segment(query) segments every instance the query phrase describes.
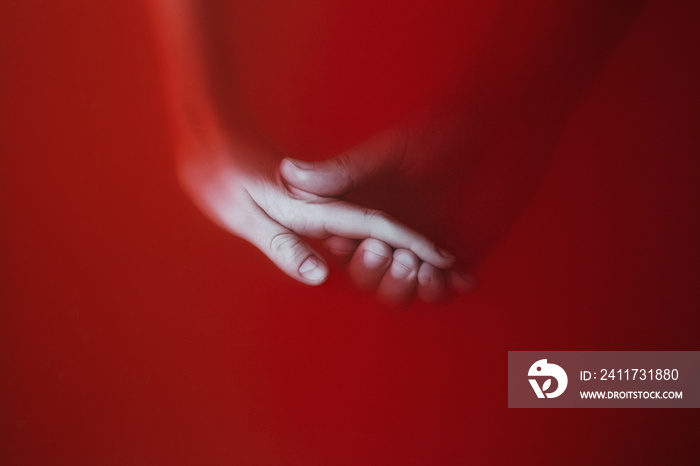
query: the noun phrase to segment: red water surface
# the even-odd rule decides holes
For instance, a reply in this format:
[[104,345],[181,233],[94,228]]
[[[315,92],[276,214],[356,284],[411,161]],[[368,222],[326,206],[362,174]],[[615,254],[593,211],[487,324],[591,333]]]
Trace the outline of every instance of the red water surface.
[[[160,464],[696,464],[700,427],[695,410],[507,410],[506,364],[508,350],[699,350],[700,298],[700,112],[697,11],[691,2],[652,2],[639,13],[551,138],[551,154],[535,190],[479,269],[480,289],[443,308],[417,304],[404,312],[387,308],[354,291],[337,269],[324,286],[310,289],[283,276],[256,249],[210,224],[177,186],[156,50],[147,11],[140,2],[0,2],[0,465]],[[445,2],[427,11],[411,4],[304,2],[247,2],[234,5],[231,34],[247,105],[263,127],[291,152],[318,158],[348,146],[424,101],[489,48],[479,40],[505,5]],[[382,18],[397,17],[401,32],[383,28]],[[352,52],[374,45],[372,55]]]

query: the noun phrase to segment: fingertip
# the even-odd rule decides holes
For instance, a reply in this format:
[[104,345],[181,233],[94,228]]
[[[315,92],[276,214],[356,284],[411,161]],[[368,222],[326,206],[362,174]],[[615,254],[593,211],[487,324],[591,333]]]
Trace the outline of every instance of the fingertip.
[[450,288],[459,293],[467,293],[475,291],[478,287],[478,280],[476,276],[472,274],[464,272],[458,271],[450,271],[448,280],[449,282]]
[[294,165],[290,158],[285,158],[281,160],[280,165],[280,170],[283,175],[285,175],[292,171],[294,171],[296,167]]
[[347,173],[337,169],[338,165],[333,159],[319,162],[312,162],[295,159],[287,157],[280,162],[279,171],[284,181],[295,188],[320,196],[335,196],[347,192],[352,186],[352,182]]
[[393,255],[393,260],[390,268],[390,272],[393,277],[399,280],[407,280],[417,273],[419,261],[415,254],[405,249],[397,249]]
[[445,280],[443,271],[426,262],[422,262],[418,271],[418,296],[424,301],[430,303],[437,303],[445,299],[446,293]]
[[427,251],[423,254],[418,254],[421,259],[430,263],[437,268],[445,270],[450,268],[456,263],[456,256],[439,247],[433,243]]
[[438,270],[435,266],[424,261],[420,266],[418,272],[417,278],[420,285],[424,286],[428,286],[435,281]]
[[328,268],[325,263],[314,256],[309,256],[300,266],[298,270],[301,277],[303,277],[305,282],[311,285],[320,285],[328,278]]
[[302,170],[308,170],[313,169],[314,165],[313,162],[296,159],[288,157],[282,160],[289,167],[287,168]]
[[323,243],[330,253],[337,257],[344,258],[354,253],[357,248],[358,244],[357,240],[336,236],[332,236],[324,240]]
[[323,194],[315,192],[318,184],[316,169],[314,162],[303,161],[296,159],[286,158],[281,161],[279,170],[282,177],[288,184],[299,189],[317,194]]
[[445,267],[446,268],[448,268],[455,264],[456,259],[456,256],[450,253],[443,249],[438,247],[439,248],[436,248],[438,253],[444,261]]
[[368,238],[361,243],[362,255],[362,263],[369,269],[377,269],[386,266],[387,262],[392,256],[392,250],[386,243],[372,238]]
[[452,267],[456,261],[456,256],[439,247],[433,242],[424,236],[411,231],[408,233],[415,235],[414,239],[411,242],[410,250],[421,260],[427,262],[440,269],[446,270]]
[[406,249],[398,249],[393,252],[392,261],[377,290],[377,296],[379,300],[387,304],[404,308],[409,306],[413,300],[416,292],[417,282],[417,275],[420,262],[416,255],[412,252]]
[[348,273],[350,278],[357,286],[361,291],[372,292],[376,290],[390,264],[392,255],[392,249],[387,245],[381,241],[371,238],[367,238],[360,243],[352,257],[348,265]]

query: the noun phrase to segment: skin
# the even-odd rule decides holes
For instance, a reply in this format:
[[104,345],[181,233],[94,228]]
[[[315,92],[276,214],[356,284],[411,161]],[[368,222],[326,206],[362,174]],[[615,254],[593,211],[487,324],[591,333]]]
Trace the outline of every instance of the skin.
[[[442,274],[454,264],[455,257],[439,247],[432,241],[384,212],[359,206],[338,197],[363,184],[382,172],[399,168],[402,163],[403,141],[399,132],[388,138],[377,138],[371,143],[378,157],[364,157],[365,151],[358,151],[356,157],[342,156],[317,166],[285,158],[281,151],[261,134],[238,105],[238,99],[231,99],[224,110],[214,85],[216,81],[207,52],[207,39],[212,33],[202,15],[204,5],[196,0],[152,0],[150,5],[160,46],[177,155],[176,160],[177,172],[183,187],[203,213],[227,231],[251,243],[270,259],[282,272],[306,285],[320,285],[327,279],[329,269],[324,257],[303,238],[327,239],[340,238],[352,252],[348,273],[362,289],[373,291],[386,302],[406,305],[417,294],[433,300],[446,293]],[[381,249],[382,262],[379,267],[370,267],[359,259],[369,247]],[[423,274],[425,285],[418,285],[418,271],[422,268]]]
[[[346,262],[348,274],[361,290],[375,293],[381,301],[407,305],[416,295],[427,302],[439,302],[474,288],[474,278],[454,270],[455,257],[418,232],[383,211],[366,208],[343,199],[346,194],[378,185],[387,173],[407,181],[420,174],[424,191],[412,198],[423,206],[410,206],[417,216],[433,220],[429,214],[447,215],[434,223],[448,225],[464,247],[459,256],[468,258],[467,270],[475,270],[520,214],[534,190],[569,112],[577,104],[644,1],[612,2],[603,0],[555,2],[543,0],[540,9],[515,2],[504,9],[494,25],[488,53],[476,58],[459,89],[426,118],[376,136],[341,155],[318,163],[289,159],[250,122],[236,94],[235,70],[214,71],[213,62],[230,61],[230,54],[219,51],[219,60],[212,60],[212,51],[227,41],[215,37],[217,14],[204,14],[213,4],[196,0],[151,0],[150,4],[159,41],[177,155],[177,169],[182,185],[196,204],[212,221],[254,245],[287,275],[309,286],[324,283],[330,271],[322,255],[308,244],[303,238],[324,239],[330,252]],[[459,217],[431,208],[444,200],[459,199]],[[400,196],[418,189],[407,182],[393,194]]]
[[252,243],[289,276],[309,285],[321,284],[327,278],[328,268],[323,258],[302,237],[322,239],[333,237],[355,240],[371,239],[389,248],[404,251],[399,255],[412,267],[414,261],[426,262],[437,268],[448,268],[454,263],[454,257],[439,248],[431,241],[383,212],[361,207],[332,196],[314,194],[290,185],[286,178],[292,178],[296,166],[288,159],[277,162],[278,157],[272,148],[253,145],[242,147],[235,152],[236,143],[230,143],[219,146],[212,144],[200,149],[208,156],[187,159],[180,166],[180,176],[184,185],[201,210],[217,223],[232,233]]
[[[470,291],[474,288],[475,282],[473,276],[453,270],[439,267],[407,248],[394,246],[391,242],[369,237],[361,241],[337,235],[328,238],[325,243],[328,250],[346,264],[349,276],[361,291],[375,293],[378,299],[387,303],[406,306],[417,296],[423,301],[433,303],[446,302],[460,293]],[[280,165],[281,176],[291,191],[298,193],[312,193],[330,196],[342,196],[389,173],[401,173],[409,171],[413,161],[412,153],[406,150],[406,129],[379,135],[339,156],[322,162],[303,162],[285,158]]]

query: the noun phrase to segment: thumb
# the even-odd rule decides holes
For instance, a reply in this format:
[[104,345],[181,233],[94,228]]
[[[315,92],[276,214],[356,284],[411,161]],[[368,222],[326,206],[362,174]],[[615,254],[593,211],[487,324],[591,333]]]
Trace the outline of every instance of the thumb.
[[305,161],[289,158],[283,159],[280,165],[280,174],[287,184],[297,189],[321,196],[337,196],[350,192],[377,176],[390,171],[394,171],[400,168],[406,143],[404,133],[399,131],[393,131],[372,138],[342,154],[338,156],[327,160],[316,162]]
[[309,285],[321,285],[327,278],[329,270],[323,258],[305,241],[297,234],[281,225],[267,216],[264,212],[260,211],[260,215],[252,216],[245,228],[238,235],[250,242],[262,252],[281,270],[293,279]]

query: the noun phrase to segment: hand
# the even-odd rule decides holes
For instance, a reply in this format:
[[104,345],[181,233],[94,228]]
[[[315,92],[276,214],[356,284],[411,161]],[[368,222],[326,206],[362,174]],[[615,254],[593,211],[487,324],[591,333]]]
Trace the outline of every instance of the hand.
[[[361,241],[333,235],[324,242],[331,253],[347,263],[348,274],[354,283],[362,290],[375,293],[380,300],[394,304],[404,305],[410,303],[416,295],[426,302],[446,301],[456,296],[457,292],[465,292],[474,289],[475,280],[471,275],[461,274],[454,270],[445,270],[422,260],[410,250],[401,247],[393,248],[387,243],[374,238],[368,238]],[[344,195],[377,177],[390,172],[401,173],[407,164],[405,147],[406,139],[399,131],[379,136],[335,158],[320,162],[310,162],[288,159],[282,161],[280,171],[290,190],[296,193],[332,196]]]
[[446,303],[461,293],[472,291],[477,283],[473,276],[461,273],[453,269],[442,270],[426,262],[422,262],[411,251],[404,249],[393,250],[389,245],[381,241],[371,238],[362,241],[334,236],[325,240],[324,244],[333,255],[346,265],[349,276],[361,291],[375,293],[379,300],[395,305],[409,305],[415,296],[426,302],[433,303]]
[[252,243],[289,276],[305,284],[318,285],[326,280],[329,268],[321,256],[301,236],[320,239],[335,236],[352,239],[373,238],[438,268],[448,268],[454,263],[454,257],[438,248],[431,241],[382,212],[361,207],[326,195],[308,192],[286,186],[280,175],[280,170],[286,170],[291,163],[288,158],[280,165],[281,156],[270,146],[248,137],[238,137],[234,139],[213,138],[205,144],[200,138],[188,151],[196,154],[182,156],[179,166],[180,177],[187,190],[198,205],[211,219],[232,233]]

